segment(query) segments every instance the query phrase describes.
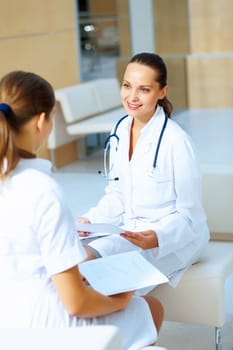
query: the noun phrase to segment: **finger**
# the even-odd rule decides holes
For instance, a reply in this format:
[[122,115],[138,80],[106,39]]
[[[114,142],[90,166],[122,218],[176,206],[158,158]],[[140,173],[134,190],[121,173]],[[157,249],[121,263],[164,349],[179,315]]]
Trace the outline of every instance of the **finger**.
[[77,220],[78,223],[87,224],[85,223],[90,223],[89,219],[88,219],[85,217],[79,217]]
[[135,237],[138,235],[133,232],[126,232],[128,231],[121,233],[120,235],[127,237]]
[[121,234],[124,238],[129,239],[134,239],[136,241],[142,241],[144,238],[141,234],[137,233],[129,232],[131,233],[127,233]]
[[141,241],[138,240],[133,238],[134,237],[122,237],[124,238],[133,244],[137,246],[140,246],[141,245]]
[[79,236],[84,237],[86,237],[90,235],[90,232],[80,231],[78,231]]

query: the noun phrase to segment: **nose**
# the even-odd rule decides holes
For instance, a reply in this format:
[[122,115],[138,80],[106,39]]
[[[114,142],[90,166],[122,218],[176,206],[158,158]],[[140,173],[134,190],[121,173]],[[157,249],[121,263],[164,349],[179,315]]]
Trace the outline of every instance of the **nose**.
[[138,98],[137,94],[137,90],[136,89],[132,89],[130,93],[130,100],[132,101],[136,101]]

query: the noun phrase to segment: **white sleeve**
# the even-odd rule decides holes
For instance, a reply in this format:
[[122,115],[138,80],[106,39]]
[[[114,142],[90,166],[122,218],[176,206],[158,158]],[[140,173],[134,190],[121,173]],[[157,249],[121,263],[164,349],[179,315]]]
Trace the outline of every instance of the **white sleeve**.
[[87,217],[90,221],[94,223],[102,222],[115,224],[120,226],[122,219],[122,215],[124,212],[124,206],[117,184],[112,183],[107,185],[105,189],[105,193],[99,201],[96,206],[91,208],[84,214],[81,216]]
[[52,275],[68,269],[76,265],[85,259],[86,255],[85,251],[79,239],[75,225],[75,222],[68,207],[65,202],[58,186],[55,182],[54,185],[47,189],[41,194],[35,214],[36,218],[37,226],[35,230],[38,238],[38,242],[44,263],[49,275]]

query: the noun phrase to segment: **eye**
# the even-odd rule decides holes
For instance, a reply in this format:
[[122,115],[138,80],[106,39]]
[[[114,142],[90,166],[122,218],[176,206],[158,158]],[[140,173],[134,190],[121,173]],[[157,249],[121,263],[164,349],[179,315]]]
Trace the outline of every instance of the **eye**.
[[141,89],[140,90],[144,93],[149,93],[150,91],[150,89],[149,88],[141,87]]
[[130,87],[131,86],[127,83],[126,82],[122,83],[122,88],[124,88],[129,89]]

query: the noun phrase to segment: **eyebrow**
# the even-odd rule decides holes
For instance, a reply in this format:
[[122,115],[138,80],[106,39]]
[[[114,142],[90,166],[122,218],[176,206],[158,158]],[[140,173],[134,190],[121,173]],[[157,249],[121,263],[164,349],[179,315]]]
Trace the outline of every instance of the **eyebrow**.
[[[153,87],[150,85],[144,84],[146,85],[141,84],[141,85],[138,86],[140,87],[144,87],[145,89],[145,87],[149,88]],[[124,79],[123,78],[122,83],[127,82],[125,83],[132,84],[130,82]]]

